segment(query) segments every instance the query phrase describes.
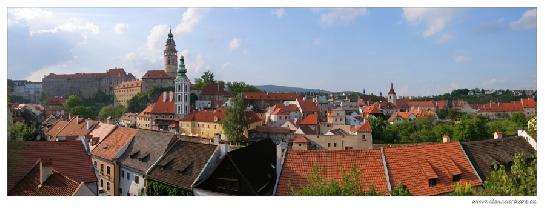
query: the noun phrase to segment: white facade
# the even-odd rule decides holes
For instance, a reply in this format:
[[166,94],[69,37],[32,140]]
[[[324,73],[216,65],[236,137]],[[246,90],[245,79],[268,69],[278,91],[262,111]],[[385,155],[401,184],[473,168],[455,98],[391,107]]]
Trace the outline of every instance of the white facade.
[[184,56],[181,54],[179,67],[177,75],[175,82],[175,93],[176,99],[175,103],[176,115],[180,117],[184,116],[190,112],[190,103],[191,83],[186,74],[187,71],[185,67],[184,60]]
[[119,188],[121,192],[118,194],[121,196],[140,196],[145,195],[145,181],[142,173],[137,172],[123,166],[120,166],[119,181]]
[[195,103],[195,108],[198,110],[202,110],[207,108],[211,108],[211,100],[196,100]]

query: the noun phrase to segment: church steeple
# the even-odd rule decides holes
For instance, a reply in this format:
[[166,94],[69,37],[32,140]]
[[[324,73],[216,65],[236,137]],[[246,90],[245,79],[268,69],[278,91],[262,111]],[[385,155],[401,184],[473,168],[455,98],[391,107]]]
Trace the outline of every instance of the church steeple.
[[395,104],[396,104],[396,98],[397,100],[396,92],[395,92],[393,87],[393,83],[392,81],[390,91],[388,93],[388,102]]
[[191,83],[186,74],[187,70],[185,66],[184,55],[180,55],[179,64],[178,69],[176,73],[176,77],[174,81],[175,83],[175,92],[176,98],[175,105],[176,117],[182,117],[190,112],[190,103]]
[[185,62],[184,57],[182,54],[180,57],[179,64],[178,68],[177,75],[176,79],[185,78],[187,78],[186,73],[187,73],[187,69],[185,67]]
[[164,55],[164,69],[170,77],[175,78],[178,64],[177,63],[177,53],[176,46],[171,29],[169,29],[169,31],[167,39],[165,44]]

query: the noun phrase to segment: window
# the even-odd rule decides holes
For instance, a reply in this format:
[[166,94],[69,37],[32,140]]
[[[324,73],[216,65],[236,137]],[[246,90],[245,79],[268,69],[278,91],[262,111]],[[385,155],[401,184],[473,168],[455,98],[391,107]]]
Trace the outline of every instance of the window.
[[107,182],[107,191],[111,190],[110,189],[110,184],[111,183]]
[[131,173],[127,172],[127,180],[130,180],[130,174]]
[[107,166],[107,175],[110,175],[110,168],[111,167]]
[[100,164],[100,172],[103,173],[104,171],[104,164]]
[[95,160],[94,162],[94,166],[96,169],[97,165],[97,162]]
[[461,177],[461,174],[460,174],[453,175],[453,179],[452,177],[453,182],[457,182],[460,181]]
[[334,147],[337,147],[337,145],[338,144],[334,143]]
[[328,143],[328,147],[331,147],[331,143]]
[[122,194],[122,188],[118,188],[120,189],[118,190],[120,195]]
[[367,139],[366,138],[365,134],[363,134],[362,137],[363,140]]
[[433,179],[428,179],[429,188],[430,187],[435,187],[437,183],[437,178],[431,178]]
[[298,144],[298,146],[301,146],[301,144]]
[[139,176],[136,176],[136,174],[134,180],[136,184],[139,184]]
[[103,187],[103,179],[101,179],[100,182],[100,187]]
[[[122,175],[121,179],[123,179],[125,177],[125,173],[123,169],[121,172],[121,177]],[[120,193],[121,193],[121,192],[120,191]]]

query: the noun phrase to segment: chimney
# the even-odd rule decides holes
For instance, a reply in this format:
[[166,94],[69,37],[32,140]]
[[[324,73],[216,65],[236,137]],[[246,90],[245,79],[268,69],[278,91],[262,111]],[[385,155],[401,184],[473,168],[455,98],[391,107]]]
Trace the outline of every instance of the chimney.
[[442,140],[443,138],[443,143],[447,143],[450,142],[450,137],[446,134],[444,134]]
[[221,135],[218,133],[217,132],[214,136],[213,141],[213,143],[219,145],[221,141]]
[[86,129],[89,130],[91,125],[90,122],[90,120],[86,120]]
[[220,152],[220,158],[223,159],[227,154],[230,150],[229,144],[227,142],[225,143],[221,143],[219,144]]
[[174,94],[171,90],[169,93],[169,101],[173,101],[174,95]]
[[40,179],[38,187],[41,187],[42,185],[48,178],[52,173],[52,168],[50,167],[51,163],[51,159],[41,159],[39,162],[39,169]]
[[503,135],[502,132],[498,131],[496,131],[495,133],[494,131],[493,137],[494,135],[494,139],[502,139]]
[[108,116],[106,120],[107,125],[108,124],[112,124],[110,123],[111,121],[111,116]]
[[165,102],[166,102],[167,94],[167,92],[163,92],[162,95],[162,101]]

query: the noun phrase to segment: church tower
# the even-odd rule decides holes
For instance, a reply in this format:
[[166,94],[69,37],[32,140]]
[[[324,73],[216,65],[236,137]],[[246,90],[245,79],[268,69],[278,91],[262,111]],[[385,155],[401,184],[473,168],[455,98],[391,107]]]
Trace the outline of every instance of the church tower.
[[182,117],[190,112],[190,91],[191,83],[186,74],[187,70],[184,63],[184,57],[185,56],[181,55],[178,70],[175,81],[175,94],[176,98],[175,105],[176,117]]
[[175,47],[176,47],[172,32],[170,29],[168,36],[165,46],[164,55],[164,59],[163,63],[164,65],[164,69],[171,78],[175,78],[176,76],[176,72],[178,64],[177,61],[177,51]]
[[391,87],[389,92],[388,93],[388,102],[395,104],[396,104],[396,94],[393,87],[393,83],[391,83]]

